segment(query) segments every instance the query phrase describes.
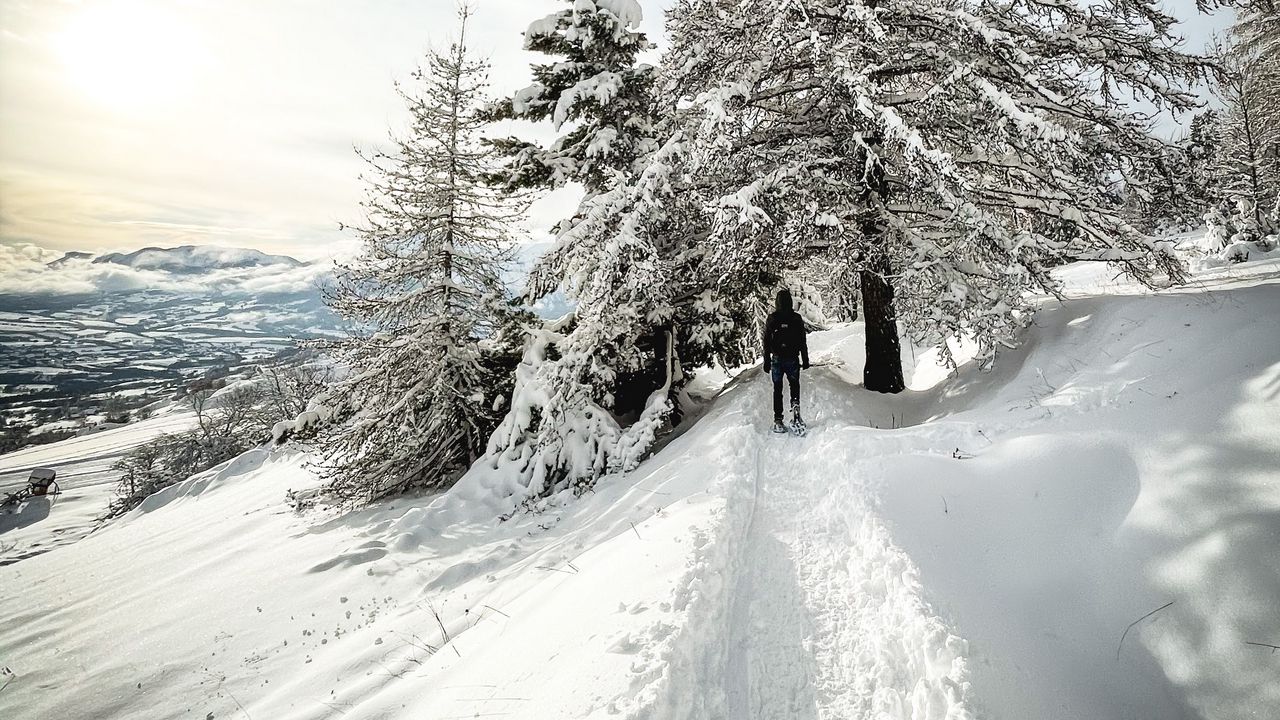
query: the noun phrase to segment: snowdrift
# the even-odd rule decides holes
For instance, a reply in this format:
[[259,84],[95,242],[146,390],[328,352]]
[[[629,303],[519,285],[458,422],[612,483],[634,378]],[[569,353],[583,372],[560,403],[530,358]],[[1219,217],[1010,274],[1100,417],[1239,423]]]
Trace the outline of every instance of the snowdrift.
[[805,375],[810,437],[772,436],[766,378],[749,369],[698,422],[631,474],[608,478],[578,501],[498,523],[492,510],[501,503],[468,486],[436,498],[403,499],[343,517],[297,517],[282,504],[285,491],[315,486],[304,454],[260,450],[168,490],[120,521],[79,541],[0,569],[0,686],[0,716],[7,718],[460,718],[1048,718],[1266,718],[1280,705],[1280,656],[1253,642],[1280,645],[1280,437],[1280,332],[1275,264],[1221,272],[1188,291],[1147,295],[1088,269],[1064,274],[1087,297],[1046,305],[1022,344],[987,374],[965,365],[953,377],[931,365],[931,354],[907,347],[912,391],[886,398],[860,389],[861,326],[845,326],[811,339],[814,359],[835,362]]

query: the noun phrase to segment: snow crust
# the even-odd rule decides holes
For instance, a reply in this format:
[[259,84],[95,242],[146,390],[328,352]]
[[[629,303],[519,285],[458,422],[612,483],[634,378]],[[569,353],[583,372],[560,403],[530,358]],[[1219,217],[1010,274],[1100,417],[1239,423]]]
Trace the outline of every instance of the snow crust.
[[[1280,306],[1279,263],[1270,261],[1207,271],[1183,291],[1140,293],[1091,264],[1057,270],[1072,300],[1046,301],[1019,349],[1003,353],[992,372],[978,372],[958,345],[959,371],[950,375],[921,350],[904,346],[912,390],[889,398],[860,389],[862,326],[840,325],[810,338],[815,367],[804,376],[809,438],[769,434],[768,382],[755,367],[738,373],[697,423],[632,472],[604,477],[590,495],[497,521],[501,499],[472,484],[436,497],[406,498],[344,516],[297,516],[283,506],[284,493],[316,486],[305,453],[260,449],[160,493],[127,517],[81,540],[0,568],[0,663],[13,671],[0,702],[4,718],[459,718],[872,718],[897,719],[1028,718],[1263,719],[1280,703],[1274,656],[1264,647],[1280,624],[1280,439],[1280,329],[1268,309]],[[131,427],[37,449],[48,455],[0,458],[8,471],[60,458],[72,492],[82,472],[107,463]],[[32,541],[64,508],[55,505],[47,519],[0,534],[0,545]]]

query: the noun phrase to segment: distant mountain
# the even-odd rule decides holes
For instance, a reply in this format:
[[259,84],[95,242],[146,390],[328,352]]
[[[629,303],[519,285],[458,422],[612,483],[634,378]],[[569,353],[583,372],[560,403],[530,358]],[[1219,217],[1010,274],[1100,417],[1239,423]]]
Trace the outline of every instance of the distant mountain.
[[94,257],[93,253],[73,251],[65,254],[57,260],[47,263],[46,266],[50,268],[59,268],[73,261],[82,260],[88,261]]
[[[109,253],[93,259],[94,264],[108,263],[146,270],[160,270],[173,273],[189,273],[220,269],[235,269],[267,267],[271,266],[300,267],[306,264],[292,257],[281,255],[270,255],[254,249],[232,248],[213,246],[181,246],[173,248],[148,247],[129,253]],[[60,263],[72,255],[84,256],[84,253],[68,253]]]

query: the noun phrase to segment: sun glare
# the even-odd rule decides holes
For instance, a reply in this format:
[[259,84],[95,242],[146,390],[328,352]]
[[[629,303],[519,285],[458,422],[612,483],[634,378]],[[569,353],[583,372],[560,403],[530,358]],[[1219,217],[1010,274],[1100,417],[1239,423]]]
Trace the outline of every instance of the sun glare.
[[56,46],[69,77],[78,88],[94,100],[122,109],[171,101],[191,85],[196,56],[195,39],[188,26],[171,12],[153,3],[108,0],[90,5],[77,13],[56,40]]

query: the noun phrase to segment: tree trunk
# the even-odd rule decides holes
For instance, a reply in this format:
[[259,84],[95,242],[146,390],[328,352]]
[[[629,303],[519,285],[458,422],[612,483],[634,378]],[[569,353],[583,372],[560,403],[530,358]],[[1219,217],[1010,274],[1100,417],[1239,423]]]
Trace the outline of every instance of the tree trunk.
[[862,270],[860,274],[866,342],[866,359],[864,369],[864,386],[869,390],[885,393],[900,393],[905,387],[894,303],[894,289],[888,277],[888,263],[881,258],[875,258],[868,269]]
[[[884,251],[885,227],[875,219],[868,218],[862,225],[862,232],[870,253],[860,272],[860,278],[866,339],[866,358],[864,368],[864,388],[883,393],[898,393],[905,390],[894,300],[894,289],[891,283],[891,265]],[[864,159],[867,188],[862,201],[870,208],[882,212],[889,196],[889,186],[884,167],[876,156],[868,164]],[[879,138],[867,138],[872,148],[879,148]]]

